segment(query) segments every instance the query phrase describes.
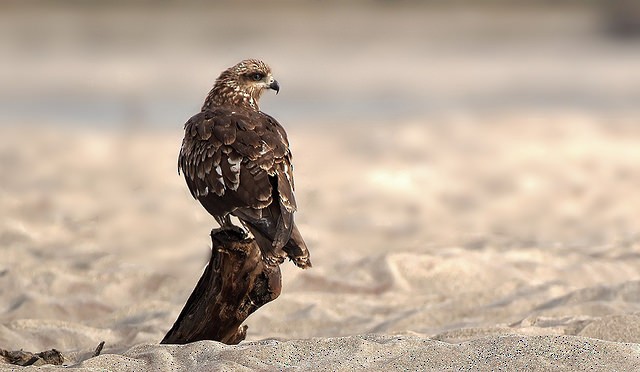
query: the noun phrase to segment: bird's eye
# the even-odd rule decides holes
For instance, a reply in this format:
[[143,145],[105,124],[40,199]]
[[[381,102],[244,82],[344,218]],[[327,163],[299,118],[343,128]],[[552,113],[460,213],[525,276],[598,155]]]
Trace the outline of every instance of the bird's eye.
[[255,81],[259,81],[263,79],[264,77],[264,75],[260,73],[254,73],[250,75],[251,79]]

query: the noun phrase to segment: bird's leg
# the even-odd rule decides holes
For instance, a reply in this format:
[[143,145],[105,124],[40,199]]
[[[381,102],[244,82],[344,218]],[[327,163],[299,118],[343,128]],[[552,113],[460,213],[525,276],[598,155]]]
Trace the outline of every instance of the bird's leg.
[[224,217],[218,216],[214,216],[214,218],[218,224],[219,224],[221,229],[224,229],[225,220]]
[[240,235],[242,239],[246,238],[247,234],[245,230],[240,227],[233,224],[231,220],[231,216],[227,213],[224,217],[216,216],[214,217],[220,226],[222,230],[230,231],[234,231]]

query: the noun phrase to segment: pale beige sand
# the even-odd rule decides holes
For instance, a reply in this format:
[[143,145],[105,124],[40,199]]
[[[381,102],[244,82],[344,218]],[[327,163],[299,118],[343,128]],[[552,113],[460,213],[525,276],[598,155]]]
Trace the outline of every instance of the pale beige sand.
[[119,370],[302,369],[487,370],[491,369],[636,370],[640,367],[640,234],[638,223],[640,207],[640,128],[636,126],[638,116],[612,119],[569,113],[543,117],[520,113],[481,117],[456,115],[383,125],[358,123],[347,125],[311,123],[289,129],[294,150],[300,211],[296,219],[312,250],[314,269],[302,272],[289,263],[283,265],[283,295],[248,318],[248,341],[233,347],[206,341],[184,346],[154,346],[172,325],[208,258],[208,233],[214,222],[193,199],[176,172],[176,158],[182,130],[121,133],[85,129],[0,128],[0,211],[0,348],[36,351],[52,348],[67,352],[69,365],[85,360],[100,341],[106,340],[104,355],[78,364],[81,368]]

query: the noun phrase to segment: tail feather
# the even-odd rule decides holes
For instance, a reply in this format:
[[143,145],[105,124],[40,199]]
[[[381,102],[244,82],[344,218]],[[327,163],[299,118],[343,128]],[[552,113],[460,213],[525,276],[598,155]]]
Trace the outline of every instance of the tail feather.
[[274,242],[275,228],[269,229],[273,224],[255,223],[258,221],[243,220],[246,227],[250,230],[262,252],[264,259],[271,264],[281,264],[287,256],[290,259],[299,267],[305,269],[312,266],[307,247],[295,223],[292,223],[290,236],[287,242],[282,246],[278,247]]
[[261,209],[257,215],[256,210],[252,209],[239,208],[232,213],[240,219],[251,232],[260,248],[264,259],[271,264],[281,264],[287,256],[298,266],[304,269],[311,266],[308,249],[294,221],[292,212],[282,208],[278,203],[273,203],[266,208]]
[[307,246],[300,233],[295,223],[293,223],[290,238],[288,242],[284,245],[284,250],[292,261],[299,267],[304,269],[312,267]]

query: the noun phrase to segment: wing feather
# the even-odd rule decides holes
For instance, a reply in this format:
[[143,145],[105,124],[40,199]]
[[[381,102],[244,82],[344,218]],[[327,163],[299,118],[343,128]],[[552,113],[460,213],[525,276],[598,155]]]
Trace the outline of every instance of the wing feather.
[[290,239],[294,225],[293,215],[297,208],[294,192],[293,171],[292,159],[286,132],[274,118],[261,112],[218,107],[196,114],[185,125],[185,135],[178,160],[179,168],[183,173],[191,194],[214,216],[222,216],[228,213],[236,214],[271,240],[275,250],[282,249]]
[[198,199],[214,194],[220,198],[233,191],[232,203],[227,208],[229,212],[236,208],[247,208],[260,209],[269,206],[273,201],[274,194],[273,187],[277,188],[276,196],[281,207],[289,213],[295,211],[295,200],[293,196],[293,185],[290,170],[290,154],[285,133],[281,126],[271,117],[260,112],[242,112],[221,108],[217,108],[194,115],[185,125],[185,136],[179,157],[179,169],[183,172],[189,188],[193,196]]

